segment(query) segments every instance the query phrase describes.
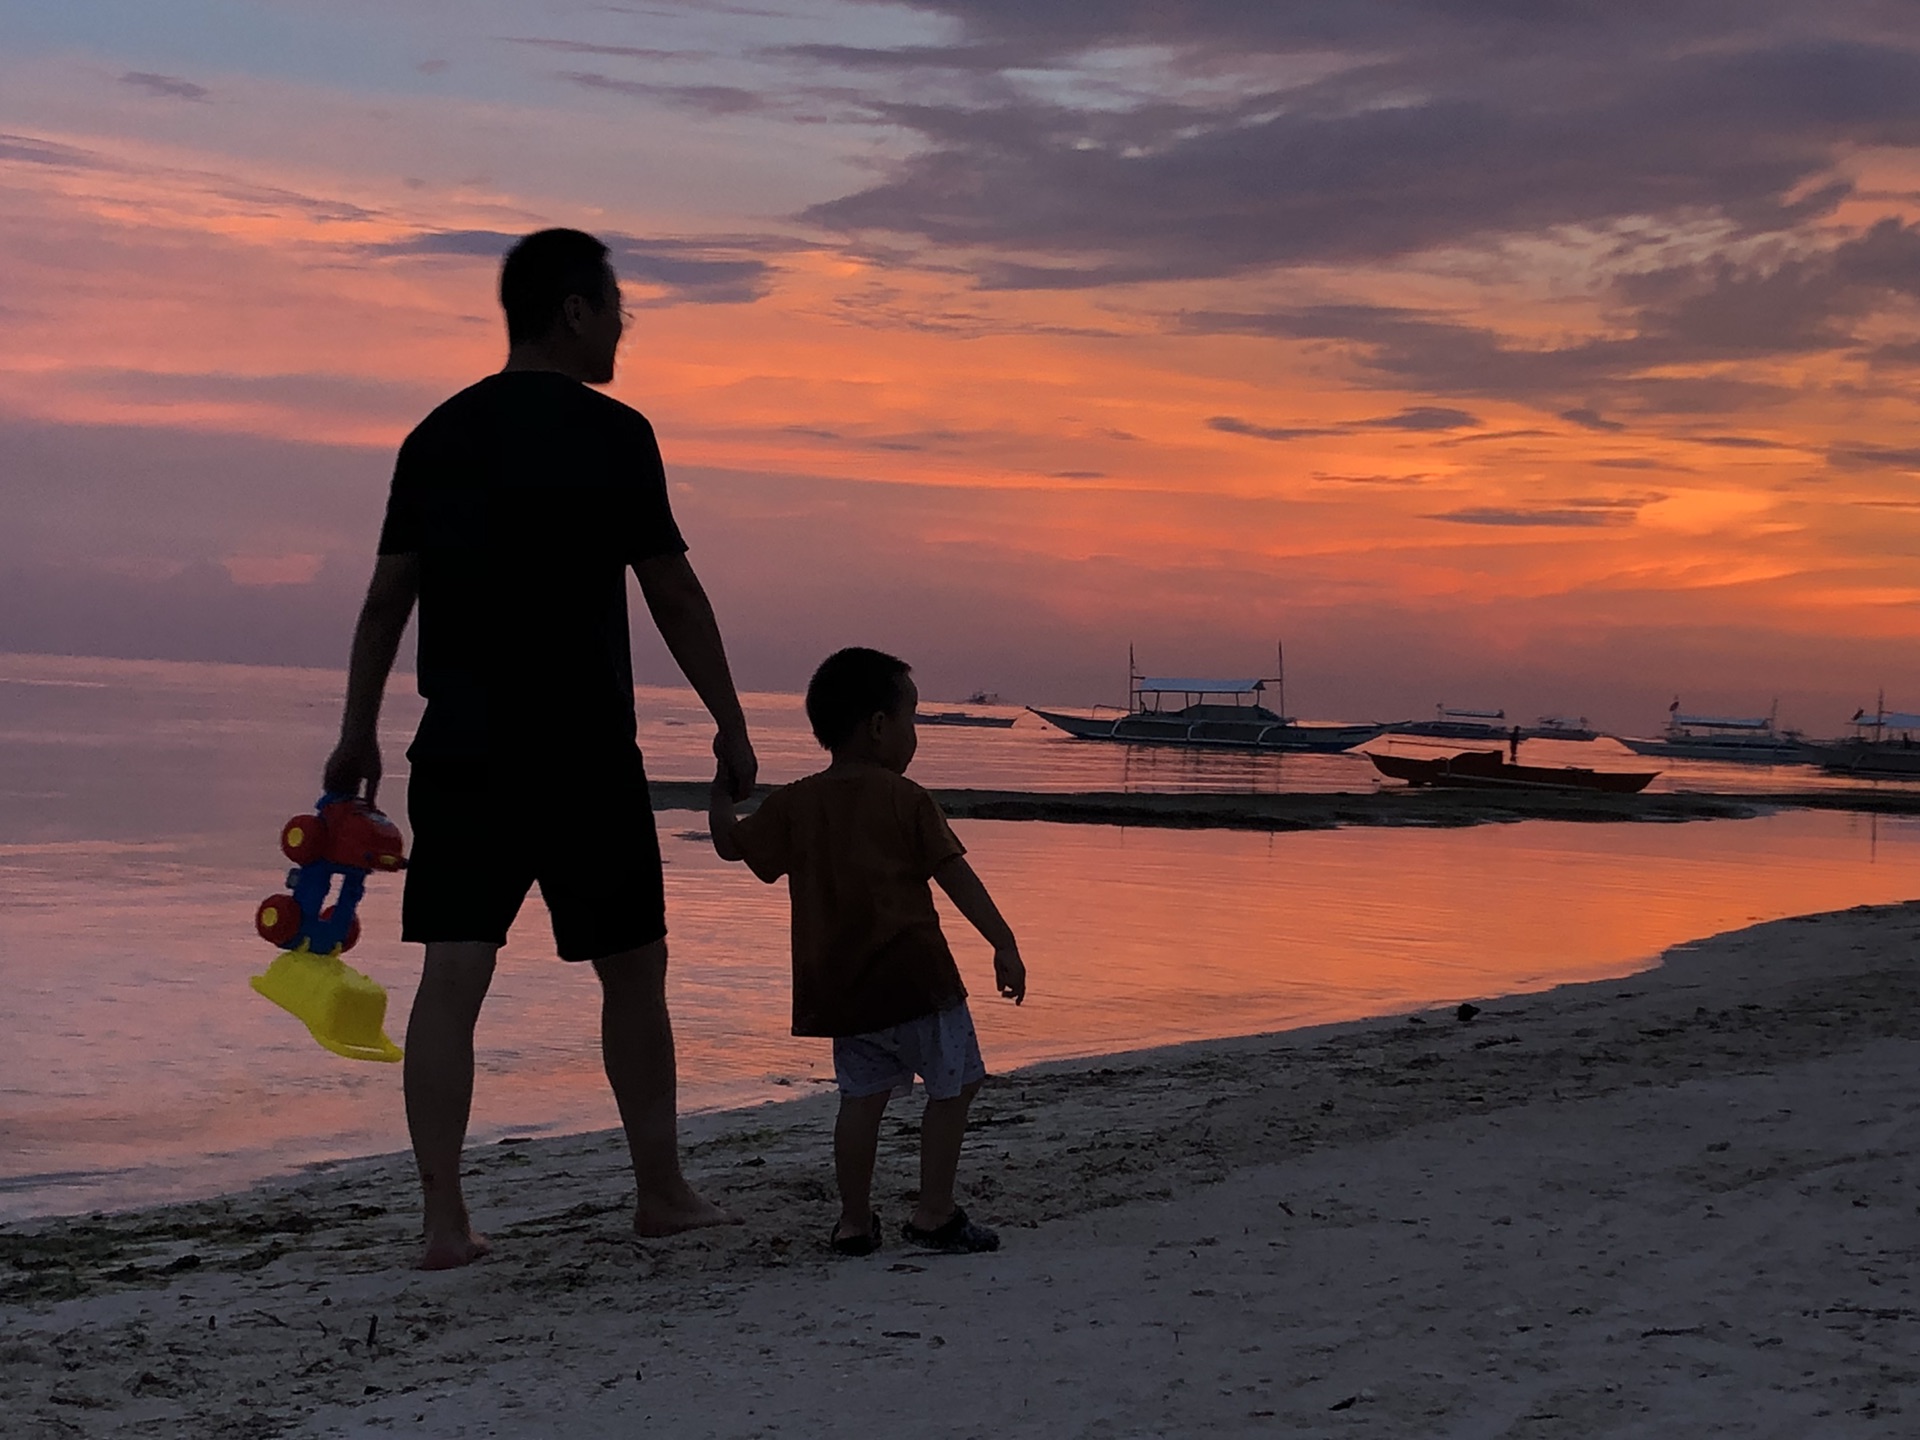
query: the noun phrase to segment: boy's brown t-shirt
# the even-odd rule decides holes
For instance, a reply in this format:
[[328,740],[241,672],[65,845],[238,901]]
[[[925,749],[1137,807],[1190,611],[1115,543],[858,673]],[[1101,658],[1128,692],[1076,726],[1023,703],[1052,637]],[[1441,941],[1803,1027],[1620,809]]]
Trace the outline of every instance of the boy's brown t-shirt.
[[939,1011],[964,999],[967,993],[939,923],[928,882],[939,863],[966,852],[930,794],[903,776],[874,764],[826,770],[778,789],[736,827],[734,841],[751,870],[767,884],[788,875],[791,903],[794,1035],[851,1036],[878,1030]]

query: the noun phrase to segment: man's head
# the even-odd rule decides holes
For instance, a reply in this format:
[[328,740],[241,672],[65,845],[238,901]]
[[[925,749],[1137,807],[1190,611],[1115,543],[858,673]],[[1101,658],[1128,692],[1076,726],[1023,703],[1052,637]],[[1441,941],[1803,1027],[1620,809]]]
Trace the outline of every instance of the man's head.
[[816,740],[838,759],[865,760],[903,773],[918,747],[914,716],[918,696],[908,664],[896,657],[866,647],[850,647],[833,653],[815,672],[806,691],[805,709]]
[[540,351],[555,367],[588,383],[603,384],[613,379],[615,356],[624,325],[618,284],[608,260],[608,248],[596,238],[581,231],[556,228],[532,233],[515,244],[503,260],[498,294],[505,313],[511,348]]

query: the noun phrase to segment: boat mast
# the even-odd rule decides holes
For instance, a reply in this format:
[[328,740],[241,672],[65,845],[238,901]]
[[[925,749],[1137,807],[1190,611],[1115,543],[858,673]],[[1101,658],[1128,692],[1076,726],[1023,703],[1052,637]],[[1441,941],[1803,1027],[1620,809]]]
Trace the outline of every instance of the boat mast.
[[1284,656],[1283,641],[1276,640],[1277,681],[1279,701],[1278,711],[1282,724],[1287,722],[1285,699]]

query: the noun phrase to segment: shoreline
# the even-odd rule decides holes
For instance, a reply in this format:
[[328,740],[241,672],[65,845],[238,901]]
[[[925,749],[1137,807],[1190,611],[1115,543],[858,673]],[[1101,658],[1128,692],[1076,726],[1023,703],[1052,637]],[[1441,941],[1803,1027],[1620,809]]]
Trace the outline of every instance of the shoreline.
[[[1535,820],[1599,823],[1677,823],[1715,819],[1750,819],[1787,809],[1812,809],[1899,816],[1920,815],[1920,790],[1789,790],[1766,792],[1684,792],[1614,795],[1545,790],[1426,789],[1401,786],[1377,791],[1289,793],[1183,792],[1049,792],[931,787],[930,791],[950,818],[1196,829],[1230,829],[1271,832],[1402,826],[1445,828]],[[651,780],[653,809],[706,812],[706,782]],[[756,801],[774,787],[761,786]]]
[[[1844,1434],[1920,1399],[1909,1355],[1913,1131],[1920,1126],[1920,902],[1777,921],[1678,947],[1633,976],[1487,1001],[1469,1022],[1442,1011],[1039,1065],[994,1080],[977,1104],[961,1175],[967,1205],[1004,1233],[1002,1254],[962,1261],[914,1256],[894,1240],[869,1263],[828,1257],[830,1095],[686,1119],[687,1173],[746,1223],[662,1242],[629,1235],[624,1145],[613,1132],[497,1144],[470,1151],[472,1200],[497,1256],[447,1276],[412,1273],[412,1184],[405,1155],[351,1160],[212,1200],[0,1228],[0,1390],[29,1435],[535,1434],[626,1435],[644,1412],[670,1433],[831,1433],[833,1389],[857,1376],[879,1414],[911,1418],[933,1384],[967,1399],[941,1434],[1160,1434],[1207,1425],[1248,1433],[1442,1434],[1511,1403],[1544,1434],[1640,1433],[1651,1408],[1671,1429],[1803,1412],[1820,1434]],[[899,1106],[886,1129],[876,1192],[895,1223],[912,1176],[915,1106]],[[1008,1344],[1024,1347],[1029,1370],[1005,1370]],[[1691,1395],[1734,1409],[1676,1409]]]

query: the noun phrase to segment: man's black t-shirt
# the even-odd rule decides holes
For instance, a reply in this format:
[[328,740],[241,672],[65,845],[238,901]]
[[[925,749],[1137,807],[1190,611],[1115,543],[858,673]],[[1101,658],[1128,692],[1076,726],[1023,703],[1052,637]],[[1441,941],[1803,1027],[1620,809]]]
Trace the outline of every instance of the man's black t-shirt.
[[687,549],[671,514],[662,463],[651,425],[638,411],[556,372],[515,372],[492,375],[443,403],[409,435],[399,452],[379,548],[381,554],[415,554],[420,562],[418,685],[428,707],[409,755],[413,759],[490,759],[543,751],[550,760],[581,760],[633,743],[635,727],[625,571],[638,561]]

